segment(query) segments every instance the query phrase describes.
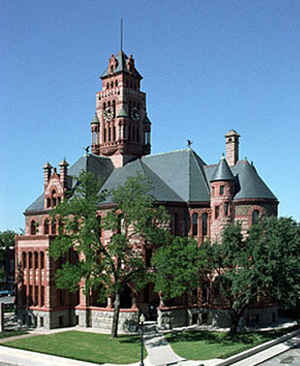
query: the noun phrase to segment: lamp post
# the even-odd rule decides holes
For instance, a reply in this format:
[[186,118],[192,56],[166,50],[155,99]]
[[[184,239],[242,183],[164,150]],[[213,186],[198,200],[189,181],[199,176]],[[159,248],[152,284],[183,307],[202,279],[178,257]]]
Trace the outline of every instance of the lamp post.
[[143,339],[143,327],[145,319],[145,317],[143,313],[142,312],[139,318],[139,323],[141,339],[141,357],[140,366],[144,366],[144,359],[143,352],[144,348]]

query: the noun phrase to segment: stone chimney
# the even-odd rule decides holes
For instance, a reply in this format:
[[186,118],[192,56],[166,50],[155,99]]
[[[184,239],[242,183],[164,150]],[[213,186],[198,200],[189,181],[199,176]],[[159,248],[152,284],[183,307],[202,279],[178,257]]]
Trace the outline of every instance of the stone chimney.
[[63,161],[59,164],[60,170],[60,181],[64,188],[66,187],[67,183],[67,169],[69,165],[65,159],[63,159]]
[[48,186],[49,180],[51,176],[52,167],[49,162],[46,162],[44,166],[43,165],[44,175],[44,185],[46,188],[47,184]]
[[239,159],[239,139],[240,135],[234,130],[230,130],[225,136],[226,146],[226,159],[229,166],[234,166],[237,162]]

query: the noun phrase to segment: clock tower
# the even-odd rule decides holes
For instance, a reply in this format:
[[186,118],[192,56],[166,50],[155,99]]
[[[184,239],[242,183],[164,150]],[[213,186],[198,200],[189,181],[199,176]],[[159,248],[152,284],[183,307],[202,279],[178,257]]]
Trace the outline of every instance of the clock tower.
[[146,94],[140,90],[140,84],[142,77],[136,69],[134,60],[132,55],[128,56],[121,50],[116,56],[112,55],[109,60],[107,68],[101,76],[102,84],[102,90],[96,93],[96,113],[91,123],[92,141],[92,153],[98,155],[110,157],[115,167],[121,167],[130,161],[150,153],[151,148],[150,141],[151,123],[147,117],[146,108]]

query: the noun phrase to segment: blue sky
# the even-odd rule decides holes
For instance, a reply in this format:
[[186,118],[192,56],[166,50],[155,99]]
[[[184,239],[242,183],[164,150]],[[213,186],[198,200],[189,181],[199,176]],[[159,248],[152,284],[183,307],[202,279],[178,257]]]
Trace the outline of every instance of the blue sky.
[[280,201],[279,215],[292,216],[299,221],[300,143],[299,138],[300,98],[300,2],[296,0],[186,0],[164,0],[100,1],[84,0],[20,1],[0,0],[0,137],[1,176],[0,185],[0,230],[23,228],[24,222],[23,211],[41,194],[43,187],[43,165],[48,160],[56,167],[64,157],[72,164],[83,154],[83,147],[90,144],[90,122],[95,111],[95,93],[100,90],[99,76],[105,69],[110,55],[120,50],[120,17],[124,18],[124,51],[135,56],[137,70],[143,75],[142,88],[147,94],[147,110],[152,123],[152,152],[156,153],[185,148],[187,137],[193,141],[193,149],[208,163],[216,163],[225,149],[224,135],[230,128],[240,132],[240,157],[253,161],[258,171]]

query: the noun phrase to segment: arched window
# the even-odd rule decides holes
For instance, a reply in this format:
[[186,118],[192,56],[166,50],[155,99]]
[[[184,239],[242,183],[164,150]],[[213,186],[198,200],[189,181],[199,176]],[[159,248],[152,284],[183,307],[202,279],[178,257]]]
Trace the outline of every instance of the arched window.
[[108,140],[110,143],[111,139],[111,127],[109,127],[108,130]]
[[111,82],[111,88],[113,88],[113,82]]
[[229,215],[229,204],[230,203],[226,202],[224,204],[224,215],[227,216]]
[[44,256],[44,252],[40,252],[40,268],[43,269],[44,267],[44,261],[45,257]]
[[114,125],[113,128],[113,141],[116,141],[116,129]]
[[138,143],[140,139],[139,128],[139,127],[137,127],[136,134],[136,140]]
[[44,234],[47,235],[49,234],[49,221],[47,218],[44,222]]
[[224,194],[224,185],[221,185],[220,188],[220,193],[219,191],[220,195],[222,195]]
[[22,255],[22,267],[25,268],[26,268],[27,263],[26,262],[27,257],[26,252],[23,252]]
[[105,143],[106,141],[106,136],[107,138],[106,134],[107,136],[106,128],[104,128],[104,134],[103,137]]
[[107,90],[109,87],[109,83],[107,83],[106,86]]
[[47,208],[51,207],[51,202],[50,198],[47,198]]
[[51,225],[51,234],[54,235],[56,234],[56,221],[54,220],[52,220]]
[[259,220],[259,211],[257,210],[253,210],[252,215],[252,224],[257,224]]
[[57,203],[56,195],[56,191],[54,189],[52,192],[52,207],[55,207]]
[[34,267],[35,269],[38,268],[38,253],[36,252],[34,252]]
[[197,236],[198,234],[198,213],[193,213],[192,216],[192,234],[193,236]]
[[112,102],[113,112],[112,110],[113,115],[113,118],[115,118],[116,114],[116,104],[114,99]]
[[29,252],[28,257],[28,263],[29,261],[28,266],[31,270],[32,266],[32,252]]
[[115,85],[117,88],[118,84],[118,80],[115,80]]
[[37,226],[35,221],[33,220],[32,219],[30,226],[30,234],[32,235],[36,235],[36,230]]
[[207,235],[208,231],[208,215],[207,213],[203,213],[202,216],[202,234],[203,236]]
[[59,234],[62,234],[63,232],[64,227],[62,219],[60,218],[58,222],[58,230]]

